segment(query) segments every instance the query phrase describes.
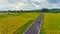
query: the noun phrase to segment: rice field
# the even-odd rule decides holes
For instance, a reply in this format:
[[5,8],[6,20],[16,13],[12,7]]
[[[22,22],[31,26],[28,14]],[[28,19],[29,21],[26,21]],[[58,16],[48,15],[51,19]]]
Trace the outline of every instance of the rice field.
[[14,32],[25,24],[30,20],[34,20],[41,14],[39,13],[33,12],[35,13],[21,13],[17,15],[18,14],[11,14],[7,15],[5,14],[0,14],[0,34],[13,34]]
[[44,17],[41,30],[41,34],[60,34],[60,13],[44,13]]

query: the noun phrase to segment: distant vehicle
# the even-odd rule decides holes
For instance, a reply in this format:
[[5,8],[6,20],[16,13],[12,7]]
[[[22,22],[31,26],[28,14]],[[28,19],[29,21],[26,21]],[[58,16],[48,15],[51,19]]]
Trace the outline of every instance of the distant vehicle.
[[40,22],[41,21],[37,22],[40,23]]

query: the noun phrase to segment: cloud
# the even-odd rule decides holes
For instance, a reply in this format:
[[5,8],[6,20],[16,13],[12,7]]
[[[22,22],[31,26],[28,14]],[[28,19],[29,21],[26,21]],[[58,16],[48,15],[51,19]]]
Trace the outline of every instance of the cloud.
[[46,0],[50,3],[56,3],[54,4],[59,3],[60,3],[60,0]]
[[57,0],[0,0],[0,10],[31,10],[35,9],[48,8],[60,8],[60,2]]

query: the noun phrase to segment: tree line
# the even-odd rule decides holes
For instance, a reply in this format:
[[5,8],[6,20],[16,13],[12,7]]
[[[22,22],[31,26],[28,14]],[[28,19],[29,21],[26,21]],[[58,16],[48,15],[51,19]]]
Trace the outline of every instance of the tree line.
[[2,12],[6,13],[8,12],[15,13],[26,12],[40,12],[44,13],[42,12],[47,13],[45,12],[52,13],[60,13],[60,9],[55,9],[57,8],[53,9],[41,8],[43,9],[35,10],[12,10],[14,11],[9,10],[5,11],[0,11],[0,12],[4,13]]

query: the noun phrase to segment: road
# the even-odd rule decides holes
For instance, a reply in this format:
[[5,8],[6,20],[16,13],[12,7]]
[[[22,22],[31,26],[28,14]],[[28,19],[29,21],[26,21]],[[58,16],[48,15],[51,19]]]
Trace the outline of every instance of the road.
[[40,18],[37,18],[34,22],[24,34],[39,34],[40,29],[41,27],[40,28],[42,20],[44,16],[44,14],[42,14],[38,17]]

